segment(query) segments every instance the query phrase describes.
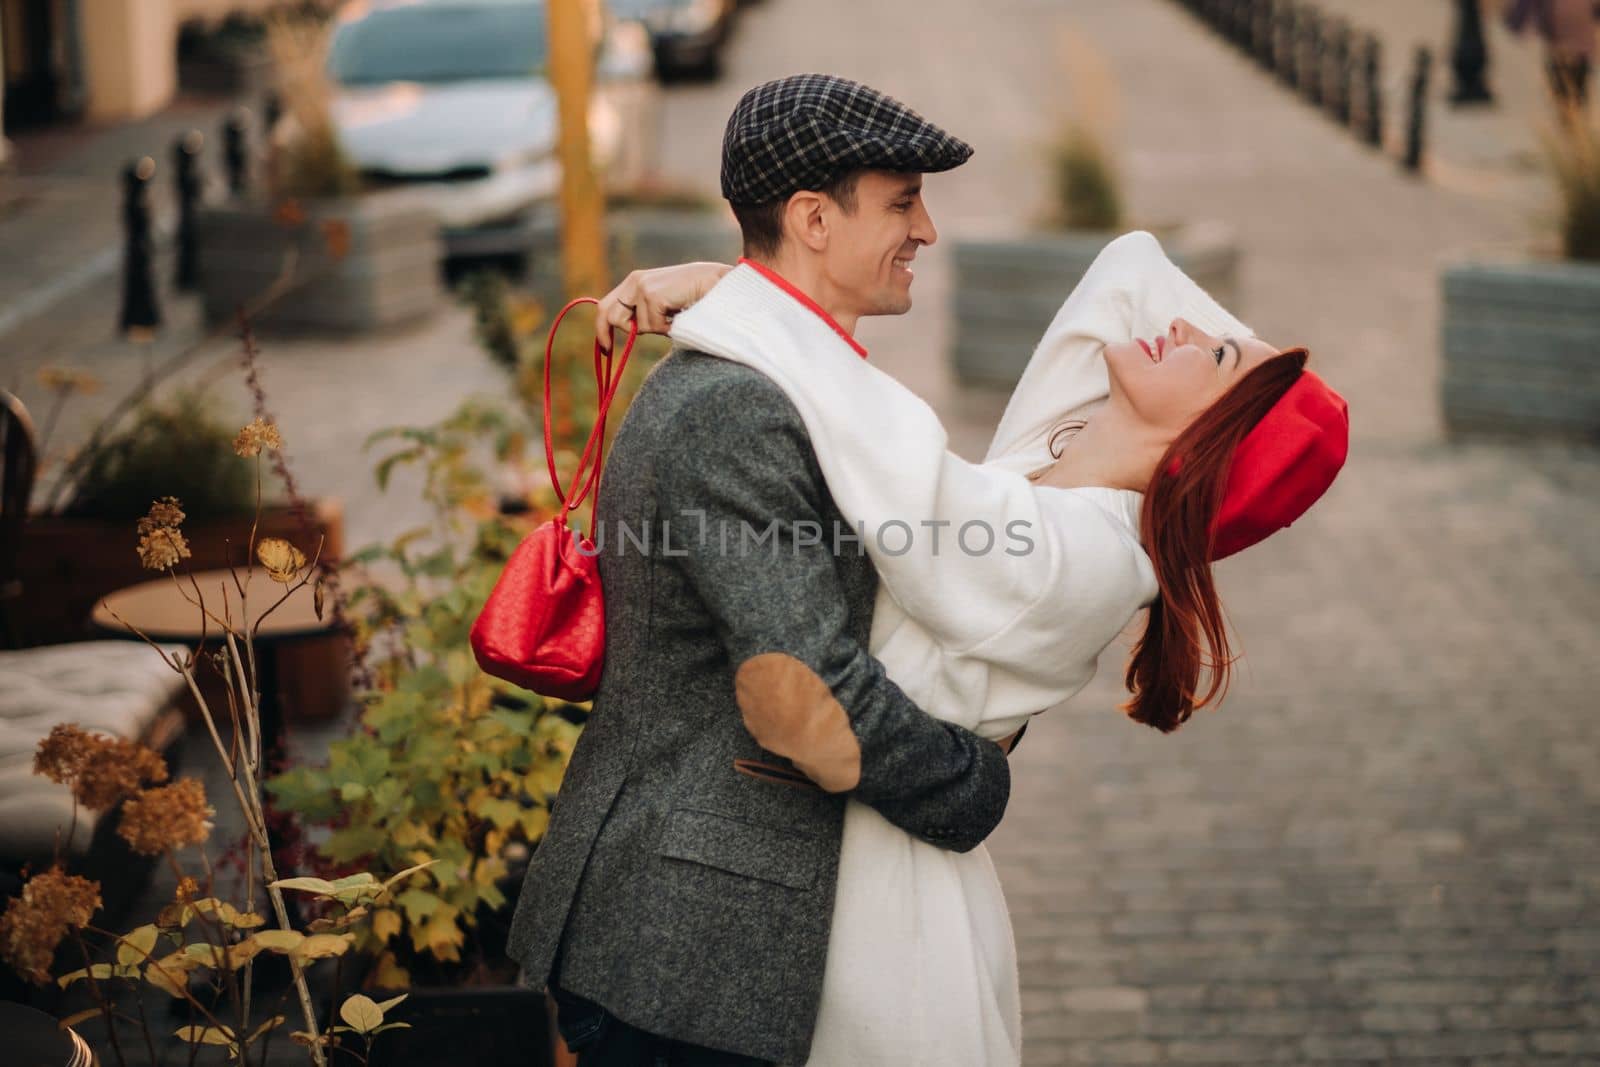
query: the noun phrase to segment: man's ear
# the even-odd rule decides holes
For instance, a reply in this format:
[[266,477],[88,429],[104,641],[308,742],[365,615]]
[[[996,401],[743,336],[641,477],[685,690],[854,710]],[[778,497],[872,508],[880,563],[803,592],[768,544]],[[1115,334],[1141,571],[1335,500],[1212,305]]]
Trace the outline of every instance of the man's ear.
[[828,234],[828,225],[824,209],[825,199],[819,192],[801,191],[793,194],[785,206],[784,225],[786,236],[814,252],[821,252],[825,250]]

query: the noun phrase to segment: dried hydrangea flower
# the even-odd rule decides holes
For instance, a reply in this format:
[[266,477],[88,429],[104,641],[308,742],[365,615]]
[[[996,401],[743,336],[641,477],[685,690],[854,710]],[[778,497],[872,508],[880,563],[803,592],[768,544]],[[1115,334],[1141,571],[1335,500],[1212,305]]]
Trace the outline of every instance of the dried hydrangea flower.
[[58,945],[71,929],[82,929],[101,905],[100,886],[96,882],[68,874],[59,867],[53,867],[27,881],[21,896],[13,900],[0,918],[0,957],[22,977],[41,985],[51,982],[50,969]]
[[195,899],[199,896],[200,890],[196,879],[191,876],[184,875],[176,886],[174,900],[180,903],[186,903]]
[[177,497],[167,496],[153,502],[147,515],[139,519],[137,527],[140,539],[137,551],[143,566],[152,570],[168,570],[180,561],[191,557],[190,547],[179,527],[186,516]]
[[131,797],[123,806],[117,833],[140,855],[156,856],[172,850],[203,843],[209,836],[215,812],[207,802],[203,784],[198,778],[186,777],[166,786],[145,791]]
[[300,550],[287,541],[279,538],[264,538],[257,545],[257,556],[273,581],[283,584],[292,584],[297,578],[299,573],[306,565],[307,559]]
[[163,528],[178,528],[187,517],[178,498],[171,496],[165,496],[153,502],[147,515],[139,520],[138,531],[141,535]]
[[258,416],[249,424],[241,429],[234,442],[234,450],[239,456],[247,458],[257,456],[263,448],[281,450],[282,440],[277,427]]
[[70,787],[79,803],[94,811],[108,810],[125,796],[138,790],[143,784],[166,782],[168,775],[166,764],[157,753],[134,740],[105,738],[85,731],[73,724],[59,724],[37,745],[33,772]]
[[191,558],[190,546],[181,530],[162,526],[142,535],[137,549],[142,565],[147,569],[161,571],[168,570],[184,559]]

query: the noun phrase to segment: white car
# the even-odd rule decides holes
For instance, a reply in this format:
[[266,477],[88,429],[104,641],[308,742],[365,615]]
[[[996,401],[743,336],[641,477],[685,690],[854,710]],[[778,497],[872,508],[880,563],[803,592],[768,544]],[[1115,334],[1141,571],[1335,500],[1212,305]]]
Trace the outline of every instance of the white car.
[[[425,197],[440,216],[447,257],[522,253],[529,247],[529,225],[544,213],[554,213],[561,177],[557,158],[558,110],[555,91],[547,79],[546,11],[542,0],[357,0],[341,10],[332,40],[328,67],[336,88],[333,111],[342,146],[370,186],[403,185]],[[597,162],[602,168],[616,156],[627,132],[610,87],[649,78],[648,44],[624,34],[605,33],[597,6],[590,21],[599,56],[597,86],[591,101],[589,130]]]

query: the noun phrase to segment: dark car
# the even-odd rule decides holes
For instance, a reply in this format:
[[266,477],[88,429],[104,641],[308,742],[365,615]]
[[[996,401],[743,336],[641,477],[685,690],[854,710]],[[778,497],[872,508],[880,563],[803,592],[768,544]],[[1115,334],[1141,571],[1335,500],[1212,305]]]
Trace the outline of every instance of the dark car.
[[713,79],[720,75],[724,48],[731,33],[734,13],[739,6],[739,0],[611,0],[610,9],[615,18],[640,22],[648,32],[655,58],[658,78],[669,80],[685,76]]

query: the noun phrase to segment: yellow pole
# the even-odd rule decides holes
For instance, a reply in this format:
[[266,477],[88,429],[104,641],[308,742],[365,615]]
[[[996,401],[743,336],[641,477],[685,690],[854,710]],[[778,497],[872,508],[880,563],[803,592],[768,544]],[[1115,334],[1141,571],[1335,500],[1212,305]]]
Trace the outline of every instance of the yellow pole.
[[589,32],[589,10],[594,0],[547,0],[550,77],[558,98],[560,127],[558,155],[562,171],[560,202],[563,284],[568,299],[582,295],[599,297],[609,288],[605,249],[603,194],[594,168],[587,123],[593,72],[592,47]]

